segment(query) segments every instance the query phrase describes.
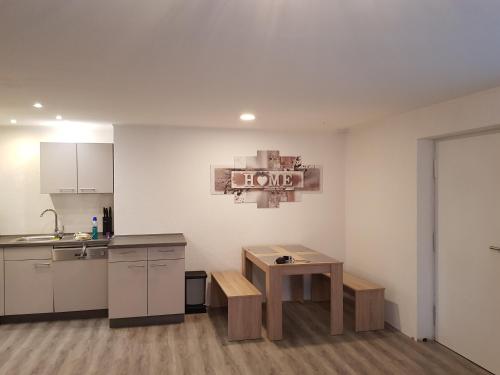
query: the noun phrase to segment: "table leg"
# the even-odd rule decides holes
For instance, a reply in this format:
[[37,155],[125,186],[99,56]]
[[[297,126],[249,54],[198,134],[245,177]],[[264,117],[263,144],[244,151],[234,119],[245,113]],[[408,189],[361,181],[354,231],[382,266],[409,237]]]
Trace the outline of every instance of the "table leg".
[[343,334],[343,263],[331,264],[330,280],[331,288],[331,295],[330,299],[331,305],[331,328],[331,334],[334,335]]
[[311,274],[311,301],[315,302],[328,301],[330,300],[331,288],[331,284],[330,277],[326,276],[323,274]]
[[281,340],[283,335],[282,332],[282,276],[280,270],[276,270],[271,267],[266,273],[266,314],[267,318],[266,323],[267,332],[269,340]]
[[242,274],[251,282],[252,282],[253,268],[253,263],[246,257],[246,253],[245,250],[242,250]]
[[291,275],[290,277],[291,295],[291,300],[293,301],[300,302],[304,302],[304,279],[303,275]]

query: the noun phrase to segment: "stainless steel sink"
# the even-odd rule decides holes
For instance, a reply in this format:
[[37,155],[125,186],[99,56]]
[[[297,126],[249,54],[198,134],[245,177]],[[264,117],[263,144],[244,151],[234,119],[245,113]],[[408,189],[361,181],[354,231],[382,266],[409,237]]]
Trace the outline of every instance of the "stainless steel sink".
[[37,236],[30,236],[20,237],[14,240],[16,242],[48,242],[52,241],[59,240],[59,237],[52,235],[41,235]]

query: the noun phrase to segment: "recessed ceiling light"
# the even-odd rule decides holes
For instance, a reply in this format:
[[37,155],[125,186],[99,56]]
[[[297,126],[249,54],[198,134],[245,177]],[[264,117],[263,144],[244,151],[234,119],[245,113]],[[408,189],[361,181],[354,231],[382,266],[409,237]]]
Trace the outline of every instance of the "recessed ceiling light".
[[38,109],[44,108],[43,107],[43,105],[41,103],[37,102],[36,101],[33,105],[33,107],[34,107]]
[[240,115],[240,120],[245,121],[253,121],[257,118],[256,117],[254,114],[250,113],[244,113]]
[[62,116],[61,115],[57,115],[56,118],[56,120],[62,120]]
[[17,124],[17,120],[15,119],[11,119],[10,122],[12,124]]

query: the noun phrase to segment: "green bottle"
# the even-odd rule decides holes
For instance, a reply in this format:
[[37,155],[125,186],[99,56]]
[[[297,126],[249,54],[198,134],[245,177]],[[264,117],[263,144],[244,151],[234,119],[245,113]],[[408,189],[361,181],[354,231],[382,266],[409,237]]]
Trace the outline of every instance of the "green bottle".
[[93,240],[97,240],[98,238],[98,230],[97,217],[93,217],[92,220],[92,238]]

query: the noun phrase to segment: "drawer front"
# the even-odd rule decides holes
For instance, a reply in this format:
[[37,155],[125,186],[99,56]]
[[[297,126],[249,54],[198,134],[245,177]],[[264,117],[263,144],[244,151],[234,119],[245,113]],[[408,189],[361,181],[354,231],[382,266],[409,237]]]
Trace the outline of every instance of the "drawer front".
[[43,260],[52,259],[52,246],[36,246],[32,247],[26,247],[4,248],[4,259],[9,261],[12,260]]
[[177,259],[185,259],[185,250],[184,246],[169,246],[167,247],[154,247],[148,248],[148,260]]
[[138,261],[147,260],[147,248],[122,248],[118,249],[109,249],[108,258],[108,262],[132,261]]

